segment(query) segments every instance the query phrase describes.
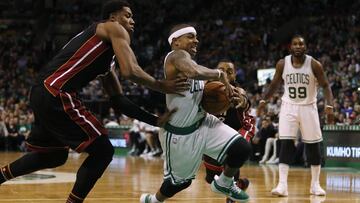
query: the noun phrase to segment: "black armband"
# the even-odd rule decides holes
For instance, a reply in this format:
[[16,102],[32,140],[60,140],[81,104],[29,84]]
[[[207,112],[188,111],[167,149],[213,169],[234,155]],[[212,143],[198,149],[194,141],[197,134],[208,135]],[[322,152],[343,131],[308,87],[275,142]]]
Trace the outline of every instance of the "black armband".
[[134,118],[141,121],[149,124],[154,126],[158,126],[157,122],[158,118],[158,117],[142,109],[138,106],[135,104],[125,96],[118,94],[120,95],[115,95],[110,97],[110,102],[115,111],[120,112],[124,114],[129,117]]

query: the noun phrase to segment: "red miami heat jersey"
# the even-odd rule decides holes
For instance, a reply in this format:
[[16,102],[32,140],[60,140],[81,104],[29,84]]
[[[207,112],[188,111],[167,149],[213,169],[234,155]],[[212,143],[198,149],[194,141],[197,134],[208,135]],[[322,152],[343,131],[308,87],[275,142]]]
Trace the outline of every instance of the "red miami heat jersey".
[[40,82],[43,82],[48,91],[54,96],[57,96],[61,91],[72,92],[79,90],[88,84],[91,80],[95,79],[98,75],[106,73],[109,69],[114,54],[111,43],[103,41],[96,35],[96,28],[98,23],[94,23],[70,40],[60,51],[40,72]]

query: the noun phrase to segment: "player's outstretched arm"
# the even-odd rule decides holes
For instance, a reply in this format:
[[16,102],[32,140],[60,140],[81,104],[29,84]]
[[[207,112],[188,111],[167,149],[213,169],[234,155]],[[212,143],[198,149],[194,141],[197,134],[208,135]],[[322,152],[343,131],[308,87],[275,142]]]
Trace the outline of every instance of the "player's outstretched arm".
[[130,46],[130,38],[128,33],[119,23],[115,22],[107,22],[98,25],[96,33],[103,39],[111,42],[113,49],[120,66],[120,70],[121,76],[134,82],[139,84],[144,85],[154,90],[166,93],[177,93],[189,88],[187,84],[183,80],[179,81],[158,81],[148,74],[139,66],[137,61],[135,55]]

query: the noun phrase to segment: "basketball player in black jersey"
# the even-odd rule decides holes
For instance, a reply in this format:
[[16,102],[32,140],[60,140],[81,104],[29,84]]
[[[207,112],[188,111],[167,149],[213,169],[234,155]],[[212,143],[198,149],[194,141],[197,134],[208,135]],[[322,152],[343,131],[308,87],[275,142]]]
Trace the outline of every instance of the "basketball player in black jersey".
[[[27,141],[27,145],[30,152],[17,160],[1,168],[0,179],[0,184],[10,179],[42,169],[58,167],[66,163],[69,148],[79,152],[85,152],[89,154],[77,172],[75,184],[66,202],[71,203],[83,202],[83,201],[112,160],[114,149],[107,137],[107,131],[99,121],[85,108],[77,97],[75,93],[98,76],[107,73],[102,79],[105,89],[109,95],[114,108],[129,116],[156,126],[162,119],[166,119],[170,114],[160,119],[135,105],[122,95],[122,90],[115,71],[119,71],[121,76],[135,82],[165,93],[177,93],[188,89],[188,84],[182,79],[170,81],[158,81],[143,71],[138,64],[133,52],[129,45],[130,41],[129,33],[135,28],[131,10],[127,2],[117,0],[105,3],[103,10],[103,21],[94,23],[70,40],[48,64],[42,69],[38,83],[32,87],[30,98],[30,104],[35,116],[35,122],[30,135]],[[111,63],[118,64],[117,69],[109,67]]]
[[[240,134],[245,137],[248,141],[254,135],[255,127],[255,119],[247,113],[250,107],[250,103],[246,100],[240,100],[242,99],[246,99],[245,95],[246,93],[235,80],[236,76],[235,67],[233,63],[228,61],[221,61],[216,67],[226,73],[230,84],[237,88],[235,91],[240,95],[244,97],[236,97],[239,101],[235,101],[239,105],[230,108],[222,114],[217,116],[220,120],[234,129],[239,131]],[[213,180],[215,175],[220,175],[223,170],[223,166],[215,160],[205,154],[203,157],[206,170],[206,175],[205,179],[207,183],[211,184]],[[246,190],[249,184],[248,179],[244,178],[240,178],[240,169],[234,177],[234,180],[237,184],[242,190]],[[233,203],[236,202],[230,199],[231,198],[226,198],[226,203]]]

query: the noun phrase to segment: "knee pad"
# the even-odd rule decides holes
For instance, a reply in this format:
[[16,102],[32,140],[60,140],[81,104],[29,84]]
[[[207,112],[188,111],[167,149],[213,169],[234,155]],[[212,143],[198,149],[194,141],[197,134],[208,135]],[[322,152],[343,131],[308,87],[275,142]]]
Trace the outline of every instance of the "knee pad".
[[280,151],[279,162],[282,163],[290,165],[294,163],[295,159],[295,155],[296,151],[294,140],[280,140]]
[[320,143],[316,143],[308,144],[306,142],[305,147],[306,159],[308,163],[308,164],[313,165],[320,165],[321,161],[321,154],[320,147]]
[[225,161],[225,162],[229,167],[234,168],[240,168],[245,162],[249,157],[251,151],[251,147],[249,143],[244,139],[242,138],[238,138],[240,139],[236,139],[229,148],[227,152],[227,157]]
[[177,193],[185,189],[190,186],[192,181],[190,180],[187,182],[177,185],[172,184],[171,180],[169,179],[165,179],[160,188],[160,190],[161,194],[169,198],[173,196]]

